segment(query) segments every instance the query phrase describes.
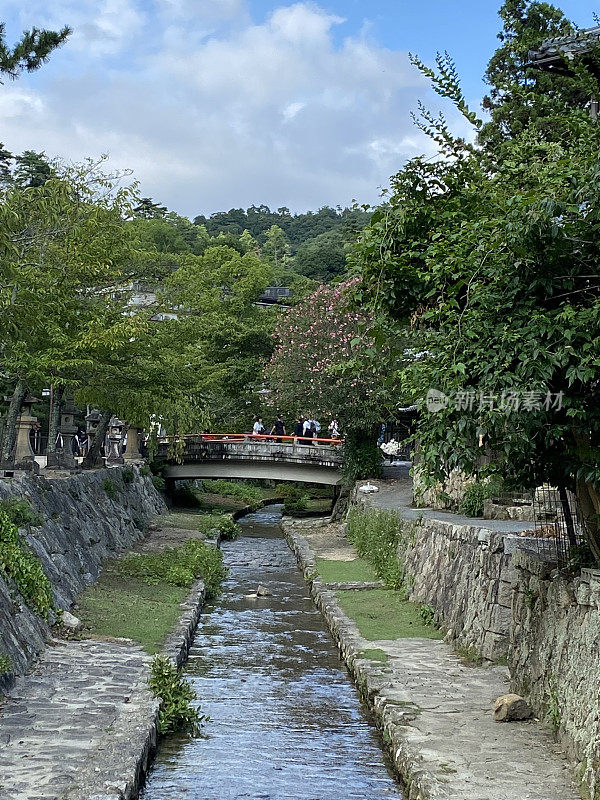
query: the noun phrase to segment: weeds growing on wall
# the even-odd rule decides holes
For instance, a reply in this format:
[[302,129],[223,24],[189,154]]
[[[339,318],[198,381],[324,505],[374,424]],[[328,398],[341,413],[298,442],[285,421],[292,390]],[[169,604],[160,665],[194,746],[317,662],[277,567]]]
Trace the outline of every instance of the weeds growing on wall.
[[148,684],[153,696],[160,699],[157,729],[159,734],[166,735],[177,732],[186,732],[193,735],[199,731],[202,722],[207,719],[191,703],[198,698],[196,693],[177,667],[165,655],[156,655],[153,660],[151,666],[151,674]]
[[11,659],[8,655],[0,654],[0,676],[12,672],[13,668],[13,664]]
[[0,573],[13,581],[16,587],[28,606],[46,620],[53,607],[52,585],[44,572],[41,564],[20,535],[17,526],[11,521],[6,512],[0,510]]
[[164,479],[159,475],[152,475],[152,482],[154,487],[159,493],[164,494],[166,490],[166,483]]
[[355,507],[350,510],[348,518],[348,537],[360,555],[368,561],[374,568],[378,576],[388,588],[403,589],[405,585],[405,575],[403,565],[398,555],[399,546],[404,540],[402,522],[396,513],[392,511],[371,509],[367,511]]
[[149,585],[163,582],[176,586],[190,587],[196,578],[200,578],[204,581],[207,600],[217,597],[221,590],[221,584],[227,575],[227,569],[223,564],[222,554],[217,548],[212,547],[197,539],[190,539],[181,547],[169,548],[157,553],[131,554],[117,561],[115,565],[115,572],[121,575],[137,577]]
[[102,487],[107,495],[111,500],[115,500],[117,497],[117,486],[111,478],[107,477],[102,481]]
[[10,521],[18,527],[22,527],[30,525],[35,527],[42,525],[44,521],[42,516],[35,511],[27,500],[14,497],[8,497],[0,502],[0,511],[4,512]]
[[133,483],[135,476],[134,470],[129,467],[121,470],[121,475],[123,483],[127,485]]

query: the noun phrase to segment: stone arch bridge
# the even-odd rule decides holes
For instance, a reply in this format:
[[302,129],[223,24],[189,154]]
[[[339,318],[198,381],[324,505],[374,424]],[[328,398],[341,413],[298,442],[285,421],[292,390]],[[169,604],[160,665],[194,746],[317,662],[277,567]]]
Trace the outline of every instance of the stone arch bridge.
[[279,481],[295,481],[339,486],[342,479],[343,453],[340,440],[322,439],[307,439],[285,436],[281,437],[261,435],[223,434],[200,434],[181,437],[170,437],[160,440],[155,458],[167,464],[163,475],[167,481],[186,480],[208,478],[235,478],[268,479]]

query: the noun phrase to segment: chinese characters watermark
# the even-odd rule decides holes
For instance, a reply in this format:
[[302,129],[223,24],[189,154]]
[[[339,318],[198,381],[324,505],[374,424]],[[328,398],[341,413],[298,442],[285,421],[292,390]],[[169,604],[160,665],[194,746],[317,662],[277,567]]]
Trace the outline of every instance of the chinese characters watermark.
[[564,396],[563,392],[555,392],[536,390],[506,390],[499,394],[466,390],[458,390],[453,395],[448,395],[436,389],[429,389],[426,398],[426,407],[429,412],[436,413],[449,407],[453,408],[458,411],[490,411],[497,410],[507,414],[519,412],[562,410]]

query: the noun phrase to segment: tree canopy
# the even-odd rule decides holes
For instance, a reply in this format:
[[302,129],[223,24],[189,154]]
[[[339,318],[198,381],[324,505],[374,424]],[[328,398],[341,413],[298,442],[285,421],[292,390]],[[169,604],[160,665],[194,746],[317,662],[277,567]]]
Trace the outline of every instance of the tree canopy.
[[[362,279],[355,299],[373,310],[381,331],[376,341],[388,343],[391,331],[404,330],[408,343],[388,361],[394,391],[404,405],[416,404],[421,410],[417,424],[422,466],[433,481],[457,466],[467,471],[498,471],[523,487],[544,481],[576,489],[590,525],[599,511],[597,487],[600,481],[600,415],[596,401],[600,376],[600,279],[597,268],[600,203],[598,162],[599,126],[575,104],[560,101],[560,138],[545,128],[536,112],[545,107],[544,96],[532,111],[527,104],[538,99],[511,97],[510,102],[527,106],[520,125],[506,128],[503,113],[492,119],[479,148],[453,136],[443,120],[425,119],[439,148],[439,159],[412,159],[392,180],[392,192],[365,230],[353,258]],[[501,11],[512,26],[516,14],[532,23],[509,41],[515,50],[531,46],[531,30],[549,29],[538,21],[542,11],[553,24],[561,24],[562,15],[546,4],[507,1]],[[457,77],[450,71],[436,79],[472,123],[477,120],[465,107]],[[426,410],[427,389],[441,390],[450,401],[434,414]],[[505,84],[498,82],[494,96],[501,110]],[[582,85],[594,78],[581,70]]]
[[0,75],[6,76],[11,79],[15,79],[24,71],[31,72],[37,69],[46,62],[53,51],[64,43],[72,31],[67,25],[59,31],[53,31],[35,28],[24,32],[19,40],[11,47],[6,41],[5,31],[6,27],[4,23],[0,23]]

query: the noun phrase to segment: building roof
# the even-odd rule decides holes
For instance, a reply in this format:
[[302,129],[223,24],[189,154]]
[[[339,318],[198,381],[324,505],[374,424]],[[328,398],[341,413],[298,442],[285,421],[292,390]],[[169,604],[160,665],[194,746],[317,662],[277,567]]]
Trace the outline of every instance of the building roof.
[[600,25],[592,28],[580,30],[571,35],[545,40],[537,49],[529,51],[528,55],[531,65],[546,69],[558,69],[565,67],[565,61],[572,61],[575,57],[586,53],[596,46],[600,46]]

